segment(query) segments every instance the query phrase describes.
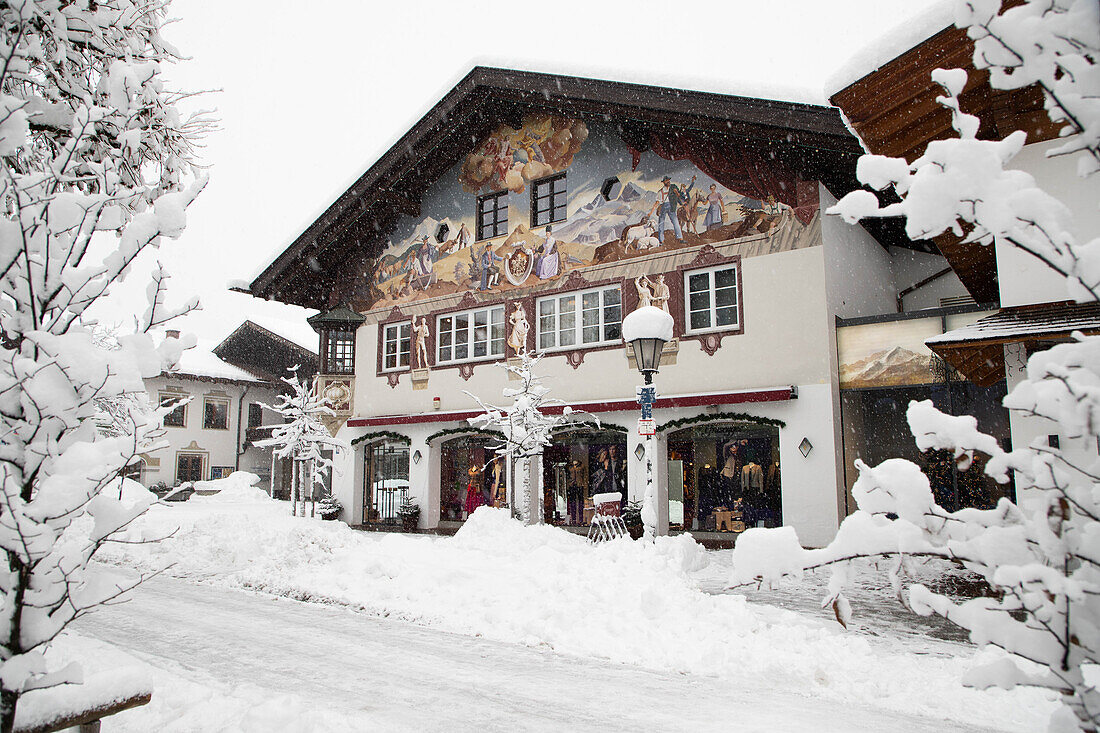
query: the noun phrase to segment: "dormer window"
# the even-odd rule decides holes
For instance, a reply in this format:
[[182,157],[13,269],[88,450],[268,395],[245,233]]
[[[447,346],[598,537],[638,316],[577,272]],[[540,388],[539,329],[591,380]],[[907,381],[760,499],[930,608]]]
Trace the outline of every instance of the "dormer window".
[[354,374],[354,364],[355,332],[351,330],[335,329],[329,329],[321,332],[321,360],[320,373],[328,375],[349,375]]
[[320,375],[355,375],[355,335],[359,325],[366,319],[345,305],[334,310],[319,314],[309,318],[308,323],[320,334]]

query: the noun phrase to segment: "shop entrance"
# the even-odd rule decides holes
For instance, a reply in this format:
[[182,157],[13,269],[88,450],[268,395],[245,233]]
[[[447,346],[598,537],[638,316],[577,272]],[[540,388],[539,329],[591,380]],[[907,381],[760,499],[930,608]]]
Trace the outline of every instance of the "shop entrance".
[[484,505],[503,507],[507,505],[505,457],[496,455],[494,448],[502,444],[502,439],[489,436],[472,435],[454,438],[443,442],[440,447],[440,519],[446,521],[463,521],[478,507]]
[[543,506],[545,523],[578,527],[590,523],[594,509],[591,497],[599,493],[620,492],[625,503],[627,495],[626,472],[626,431],[582,429],[562,432],[555,436],[553,444],[545,449],[543,455]]
[[668,438],[668,473],[669,522],[671,530],[738,533],[750,527],[774,527],[782,525],[781,478],[778,428],[773,425],[739,422],[688,428],[671,433]]
[[399,521],[397,511],[408,494],[409,484],[409,448],[407,444],[390,441],[380,441],[364,447],[364,460],[363,523],[395,524]]

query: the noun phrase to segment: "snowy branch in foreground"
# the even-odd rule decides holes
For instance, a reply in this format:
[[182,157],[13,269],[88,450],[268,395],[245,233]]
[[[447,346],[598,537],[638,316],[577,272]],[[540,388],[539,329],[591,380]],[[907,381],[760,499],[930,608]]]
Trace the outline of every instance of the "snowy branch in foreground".
[[162,418],[172,407],[150,407],[142,399],[145,381],[176,361],[186,342],[170,338],[155,347],[149,332],[182,310],[165,311],[163,293],[166,274],[158,267],[147,312],[134,334],[104,337],[86,326],[88,310],[108,294],[144,252],[184,232],[187,209],[206,184],[193,165],[193,150],[211,122],[203,115],[184,119],[174,105],[181,95],[166,88],[160,66],[178,56],[159,34],[166,4],[157,0],[101,0],[93,4],[22,0],[0,4],[0,147],[3,214],[0,218],[0,546],[5,558],[0,582],[0,733],[11,731],[20,697],[26,691],[80,681],[79,664],[51,670],[42,651],[74,618],[123,598],[140,580],[120,580],[108,572],[85,573],[88,564],[104,543],[152,541],[131,526],[154,500],[151,495],[124,500],[120,472],[160,444]]

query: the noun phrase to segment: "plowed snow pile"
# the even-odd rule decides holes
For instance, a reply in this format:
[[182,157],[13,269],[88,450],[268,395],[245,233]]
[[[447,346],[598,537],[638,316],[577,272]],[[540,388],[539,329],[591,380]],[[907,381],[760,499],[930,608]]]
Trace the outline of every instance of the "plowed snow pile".
[[481,507],[454,537],[358,532],[341,523],[291,517],[286,504],[243,490],[235,496],[195,497],[180,505],[154,507],[134,532],[165,535],[178,526],[175,536],[161,544],[114,546],[105,557],[111,562],[150,570],[174,563],[169,574],[307,600],[337,603],[458,633],[547,647],[562,653],[597,657],[659,669],[722,677],[746,689],[779,689],[1013,730],[1036,730],[1052,708],[1045,694],[1030,690],[977,692],[957,682],[976,656],[993,655],[961,646],[935,646],[936,654],[916,655],[894,645],[769,606],[751,604],[740,595],[711,595],[700,591],[693,579],[709,563],[707,553],[689,537],[661,538],[651,545],[624,539],[592,547],[582,537],[548,526],[524,527],[502,510]]

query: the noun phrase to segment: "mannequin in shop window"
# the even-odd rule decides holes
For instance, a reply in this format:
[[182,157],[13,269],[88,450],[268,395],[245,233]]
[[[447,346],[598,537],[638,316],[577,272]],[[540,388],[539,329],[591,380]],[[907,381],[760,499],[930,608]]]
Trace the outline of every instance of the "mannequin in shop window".
[[487,479],[489,484],[490,505],[498,508],[506,505],[506,488],[502,479],[502,459],[498,456],[491,461]]
[[481,467],[473,464],[468,470],[469,481],[468,481],[464,507],[467,517],[485,503],[484,495],[482,489],[483,480]]
[[582,522],[586,491],[586,479],[584,466],[580,460],[573,459],[569,464],[567,482],[567,508],[570,524],[579,526]]

